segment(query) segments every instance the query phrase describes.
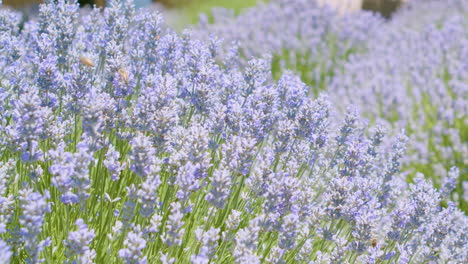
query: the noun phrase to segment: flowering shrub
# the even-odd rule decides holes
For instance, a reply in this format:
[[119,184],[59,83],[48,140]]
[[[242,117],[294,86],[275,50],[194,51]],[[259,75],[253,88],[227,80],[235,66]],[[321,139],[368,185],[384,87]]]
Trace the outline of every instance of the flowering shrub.
[[[269,60],[253,59],[238,67],[240,58],[233,54],[222,60],[216,41],[200,42],[187,32],[180,36],[164,28],[159,14],[135,11],[129,3],[117,1],[109,8],[79,16],[76,1],[48,1],[41,5],[38,20],[22,23],[17,15],[2,9],[0,15],[0,108],[0,262],[9,263],[370,263],[424,263],[428,262],[461,263],[467,258],[467,217],[448,199],[455,185],[449,182],[439,191],[419,173],[409,185],[400,169],[408,138],[402,132],[396,136],[388,136],[383,125],[368,127],[354,107],[348,107],[342,121],[325,94],[314,98],[306,85],[292,73],[285,73],[277,82],[273,80]],[[451,174],[455,178],[458,170],[452,169]]]
[[[468,107],[467,95],[468,89],[467,60],[468,20],[461,15],[455,14],[448,18],[426,26],[418,30],[406,29],[403,16],[414,16],[414,14],[404,14],[409,11],[405,10],[385,27],[382,34],[368,42],[368,52],[353,56],[343,66],[343,70],[336,74],[329,86],[329,93],[334,95],[333,101],[340,104],[355,103],[370,120],[382,118],[388,121],[395,127],[405,127],[410,137],[409,150],[403,161],[406,169],[414,175],[418,171],[430,176],[438,186],[442,186],[446,180],[456,181],[458,192],[453,198],[467,212],[466,197],[468,190],[463,190],[463,182],[468,185],[468,169],[467,165],[468,149]],[[446,177],[453,166],[459,167],[463,177],[450,179]]]
[[[269,4],[253,8],[238,17],[225,18],[219,10],[214,12],[214,23],[198,25],[199,35],[206,39],[213,32],[225,41],[226,50],[231,49],[231,43],[237,41],[240,53],[246,58],[252,55],[260,56],[266,50],[274,54],[273,71],[284,72],[278,65],[295,70],[313,91],[328,91],[333,106],[344,113],[348,104],[353,104],[374,124],[383,120],[397,132],[404,127],[410,137],[407,154],[401,159],[405,169],[413,178],[416,172],[422,172],[440,187],[449,182],[458,186],[452,198],[464,211],[468,211],[467,197],[468,193],[468,162],[467,91],[467,24],[468,5],[466,1],[455,0],[443,1],[422,1],[412,0],[394,15],[392,20],[384,23],[378,18],[366,12],[362,12],[341,16],[303,0],[284,1],[276,0]],[[461,177],[449,172],[454,165],[459,168]]]
[[326,4],[323,8],[314,1],[306,0],[275,0],[248,9],[237,17],[231,10],[220,8],[213,9],[213,23],[208,23],[208,19],[202,16],[200,22],[195,28],[196,36],[206,40],[213,36],[220,38],[225,45],[223,51],[220,55],[226,57],[236,50],[241,56],[240,64],[244,64],[250,57],[255,56],[259,57],[267,53],[273,54],[272,62],[273,72],[277,77],[286,69],[293,69],[300,75],[302,80],[309,84],[315,93],[325,89],[328,82],[339,68],[342,62],[347,60],[350,54],[362,52],[366,50],[367,39],[374,35],[384,21],[380,18],[367,12],[356,12],[340,15]]

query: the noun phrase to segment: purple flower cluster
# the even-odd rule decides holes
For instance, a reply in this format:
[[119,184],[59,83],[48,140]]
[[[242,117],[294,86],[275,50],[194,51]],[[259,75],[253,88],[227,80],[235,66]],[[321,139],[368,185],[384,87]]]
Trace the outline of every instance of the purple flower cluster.
[[234,63],[244,65],[253,56],[259,57],[267,53],[273,54],[273,70],[296,69],[298,74],[309,84],[313,84],[312,88],[316,92],[323,89],[325,85],[338,69],[342,61],[346,61],[350,54],[364,51],[366,47],[366,41],[378,31],[383,19],[367,12],[355,12],[342,15],[327,5],[322,6],[312,0],[273,0],[246,10],[237,16],[230,10],[219,8],[213,9],[212,14],[214,22],[209,24],[207,16],[202,16],[199,24],[195,27],[196,37],[207,40],[213,35],[220,39],[224,44],[219,56],[226,58],[232,57],[232,53],[235,49],[240,55]]
[[87,264],[94,263],[94,258],[96,254],[95,251],[90,249],[90,245],[95,237],[94,230],[89,230],[87,225],[83,221],[82,219],[78,219],[76,222],[78,229],[77,231],[73,231],[69,233],[68,240],[64,241],[64,243],[69,250],[67,258],[72,258],[76,256],[76,260],[69,262],[74,263]]
[[[468,8],[466,1],[458,0],[442,1],[438,0],[424,1],[413,0],[403,6],[388,22],[372,14],[364,11],[341,15],[308,1],[299,0],[285,1],[277,0],[247,10],[238,16],[223,9],[213,9],[214,22],[210,24],[204,19],[196,28],[197,36],[207,40],[212,34],[223,40],[224,53],[220,53],[220,57],[228,57],[235,42],[241,55],[238,63],[244,66],[251,56],[260,56],[267,52],[274,54],[272,64],[273,70],[284,69],[294,69],[314,92],[326,90],[334,108],[344,114],[349,104],[354,104],[371,123],[387,122],[392,128],[390,133],[396,134],[404,127],[409,138],[407,151],[401,161],[412,178],[418,170],[432,178],[437,186],[442,186],[449,171],[454,165],[459,168],[465,176],[467,172],[466,163],[468,154],[466,132],[466,117],[468,113],[466,98],[467,89],[467,37],[466,16]],[[463,179],[457,179],[457,194],[448,196],[466,211],[468,206],[463,197]]]
[[[381,26],[380,33],[368,41],[366,53],[352,55],[347,62],[342,64],[343,69],[329,83],[330,99],[339,107],[351,103],[356,104],[364,115],[372,121],[383,119],[390,123],[395,129],[405,128],[409,136],[408,149],[401,162],[413,176],[418,171],[423,172],[435,180],[435,184],[442,187],[445,183],[445,176],[453,166],[459,167],[463,174],[467,174],[466,161],[468,154],[466,131],[466,126],[468,111],[466,94],[468,90],[467,83],[467,39],[466,15],[468,7],[464,1],[429,1],[425,3],[413,3],[399,11],[391,21]],[[461,183],[467,179],[451,179],[459,186],[458,197],[452,197],[457,204],[466,210],[466,200],[462,199]],[[435,16],[414,21],[415,17],[419,18],[425,8],[434,9]]]
[[[49,1],[41,5],[38,18],[20,25],[16,20],[0,24],[0,43],[8,43],[0,51],[0,94],[5,100],[0,101],[0,248],[1,260],[31,263],[52,262],[89,263],[297,263],[463,263],[468,257],[467,242],[468,219],[459,208],[447,199],[461,170],[451,169],[440,191],[419,173],[411,184],[406,181],[407,173],[402,170],[408,139],[404,131],[396,135],[386,132],[386,125],[369,126],[356,107],[347,106],[343,116],[333,103],[336,95],[319,95],[315,100],[311,89],[290,71],[274,81],[269,57],[252,59],[237,65],[243,59],[233,53],[224,58],[216,40],[201,41],[188,30],[179,36],[163,26],[160,15],[143,11],[135,13],[130,1],[116,1],[108,8],[79,15],[76,0]],[[319,13],[311,18],[323,34],[345,38],[353,45],[367,38],[359,29],[341,30],[347,18],[330,15],[303,0],[287,6],[287,0],[259,7],[264,13],[287,11],[282,21],[272,16],[270,22],[288,32],[287,18],[299,13],[296,22],[310,18],[306,6]],[[306,43],[309,35],[319,34],[312,29],[298,29]],[[12,14],[0,8],[0,21],[6,21]],[[315,56],[321,49],[305,52]],[[267,35],[261,37],[265,43],[271,42]],[[459,48],[457,44],[450,44],[448,50]],[[261,28],[261,32],[269,35],[269,28]],[[324,27],[321,15],[328,18]]]

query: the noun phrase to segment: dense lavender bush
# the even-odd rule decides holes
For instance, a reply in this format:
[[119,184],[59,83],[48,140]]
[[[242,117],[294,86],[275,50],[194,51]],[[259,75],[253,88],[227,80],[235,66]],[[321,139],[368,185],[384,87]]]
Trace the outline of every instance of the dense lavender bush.
[[[467,64],[468,52],[468,21],[465,16],[454,14],[450,18],[426,26],[419,30],[406,30],[405,24],[396,19],[385,26],[379,36],[368,42],[369,52],[351,57],[349,61],[344,63],[342,72],[337,74],[329,87],[329,92],[334,95],[333,101],[341,103],[356,103],[369,119],[374,120],[381,118],[389,121],[396,127],[405,127],[410,137],[410,148],[404,159],[404,164],[413,175],[418,171],[423,172],[441,186],[453,165],[459,167],[462,178],[455,177],[453,180],[457,181],[458,197],[453,197],[464,210],[468,209],[463,193],[468,191],[462,189],[463,182],[467,180],[468,170],[466,166],[468,154],[467,98],[468,86]],[[414,14],[401,14],[401,16],[414,16]]]
[[410,137],[408,153],[403,157],[404,169],[413,177],[417,171],[423,172],[439,186],[450,180],[449,173],[453,166],[459,167],[460,177],[451,178],[458,187],[452,198],[466,213],[468,206],[466,200],[468,181],[468,160],[467,94],[468,28],[468,6],[466,1],[454,0],[411,1],[395,14],[392,20],[384,23],[378,18],[365,11],[339,17],[331,11],[302,0],[284,1],[278,0],[262,6],[252,8],[239,16],[227,18],[219,11],[214,11],[214,24],[203,24],[199,26],[200,35],[205,39],[212,33],[225,40],[225,49],[230,50],[232,42],[238,42],[245,61],[251,54],[259,56],[266,51],[274,53],[273,70],[278,70],[277,64],[282,64],[287,68],[295,70],[313,91],[327,90],[334,105],[344,114],[348,104],[355,104],[372,123],[383,119],[396,131],[404,127]]
[[235,66],[236,55],[220,60],[216,41],[201,42],[186,32],[180,36],[164,28],[159,15],[142,11],[136,14],[130,3],[117,1],[104,11],[97,10],[79,17],[77,3],[71,0],[57,2],[50,0],[41,5],[39,19],[20,25],[16,15],[0,8],[0,65],[0,108],[0,261],[16,263],[337,263],[461,263],[468,258],[466,249],[468,225],[466,216],[452,203],[442,206],[455,185],[448,180],[440,192],[419,173],[412,184],[408,184],[400,165],[408,139],[403,131],[396,136],[388,136],[383,125],[368,127],[356,108],[349,106],[342,121],[325,94],[313,99],[306,84],[291,73],[284,74],[278,82],[273,81],[269,60],[252,59],[241,68]]
[[216,8],[212,11],[213,20],[210,24],[207,17],[202,16],[200,22],[195,28],[196,36],[206,40],[213,36],[220,38],[225,45],[220,55],[224,57],[230,56],[234,48],[241,56],[239,63],[243,64],[253,56],[261,56],[267,53],[273,54],[272,63],[275,76],[286,69],[294,69],[301,77],[316,92],[325,89],[325,85],[338,69],[340,64],[348,58],[350,54],[362,52],[366,49],[366,40],[374,34],[383,22],[381,18],[366,12],[355,12],[341,15],[327,5],[321,6],[314,1],[306,0],[275,0],[248,9],[237,17],[231,10]]
[[447,1],[435,0],[426,1],[422,0],[411,0],[413,1],[408,1],[392,15],[393,17],[392,21],[403,24],[407,27],[414,29],[420,29],[428,24],[439,23],[450,18],[455,15],[459,16],[468,13],[468,6],[466,2],[461,0],[451,0]]

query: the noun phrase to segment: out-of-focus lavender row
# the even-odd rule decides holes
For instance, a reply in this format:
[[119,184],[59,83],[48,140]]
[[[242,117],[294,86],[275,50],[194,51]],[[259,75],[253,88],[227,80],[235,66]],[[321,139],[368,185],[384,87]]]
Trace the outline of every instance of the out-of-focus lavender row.
[[463,174],[468,173],[466,166],[468,162],[467,128],[468,102],[468,47],[468,4],[464,1],[429,1],[425,3],[414,1],[397,13],[391,21],[384,24],[375,36],[367,41],[368,52],[351,56],[328,86],[330,94],[334,95],[337,107],[342,103],[353,103],[358,105],[365,115],[374,120],[382,118],[391,122],[397,127],[405,127],[410,134],[412,149],[406,161],[410,164],[421,164],[427,167],[426,172],[444,173],[453,165],[463,166]]
[[344,53],[352,47],[363,45],[368,36],[376,30],[383,21],[367,12],[352,13],[344,16],[339,16],[334,9],[328,6],[321,7],[313,1],[299,0],[288,1],[284,0],[275,0],[268,4],[264,4],[245,10],[240,16],[235,16],[232,11],[221,8],[213,8],[213,15],[214,23],[209,23],[207,17],[202,17],[202,20],[195,30],[197,35],[207,38],[211,35],[218,37],[225,43],[226,47],[230,47],[232,43],[238,43],[240,51],[247,60],[252,56],[260,56],[267,53],[280,54],[285,50],[289,50],[300,55],[310,53],[312,61],[319,56],[325,58],[329,57],[327,44],[328,37],[337,37],[337,53]]
[[459,166],[463,175],[458,181],[458,192],[454,198],[463,208],[467,208],[466,199],[468,192],[468,171],[467,104],[467,65],[468,61],[467,46],[468,36],[467,17],[468,11],[466,1],[455,0],[443,1],[409,1],[388,21],[364,11],[341,15],[303,0],[285,1],[279,0],[250,9],[236,17],[223,9],[214,11],[214,23],[201,23],[196,29],[196,36],[207,38],[212,35],[223,40],[225,50],[232,51],[232,43],[236,43],[242,58],[247,59],[251,56],[260,56],[265,53],[273,53],[273,67],[278,66],[280,72],[290,69],[301,75],[302,79],[315,91],[327,90],[335,107],[344,110],[348,104],[355,104],[372,123],[382,119],[395,129],[406,128],[411,138],[408,155],[405,156],[405,165],[411,175],[420,170],[431,176],[437,185],[442,185],[444,176],[452,166]]

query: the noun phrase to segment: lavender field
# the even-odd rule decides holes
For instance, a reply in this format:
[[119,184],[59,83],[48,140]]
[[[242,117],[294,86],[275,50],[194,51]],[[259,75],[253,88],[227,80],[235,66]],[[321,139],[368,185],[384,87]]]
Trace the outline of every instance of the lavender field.
[[315,264],[376,263],[389,264],[426,263],[468,264],[468,2],[463,0],[410,0],[388,19],[364,10],[342,14],[309,0],[270,0],[239,12],[218,8],[181,32],[171,29],[155,9],[134,9],[132,0],[113,0],[106,9],[81,10],[75,0],[45,0],[35,17],[26,20],[22,14],[0,4],[0,263],[41,263],[212,264],[300,263]]

